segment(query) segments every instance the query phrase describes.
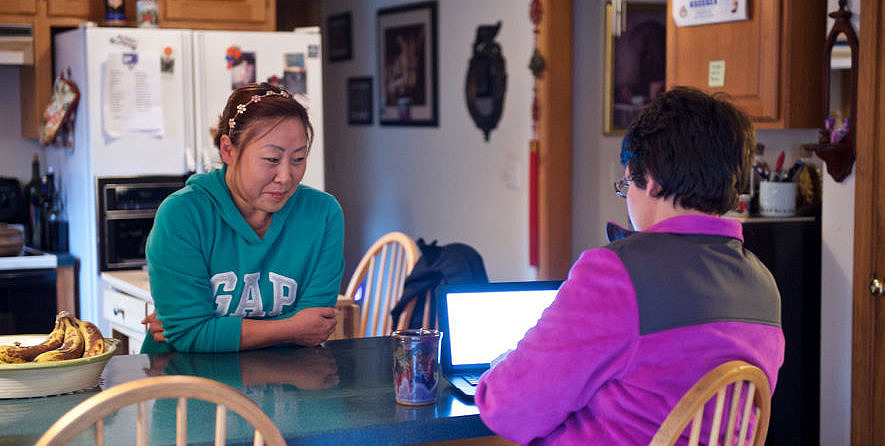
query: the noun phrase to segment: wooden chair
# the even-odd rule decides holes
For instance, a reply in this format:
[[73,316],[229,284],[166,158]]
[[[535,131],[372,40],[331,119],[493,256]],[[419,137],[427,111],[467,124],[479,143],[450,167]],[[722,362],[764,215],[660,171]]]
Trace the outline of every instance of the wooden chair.
[[[715,398],[708,445],[719,445],[721,423],[726,420],[724,445],[734,445],[735,424],[740,422],[737,445],[763,445],[766,439],[770,413],[771,394],[768,379],[762,370],[743,361],[731,361],[717,367],[705,375],[687,391],[667,417],[651,441],[649,446],[673,446],[685,430],[687,425],[691,423],[689,445],[694,446],[698,444],[702,427],[705,405]],[[733,391],[727,410],[727,417],[723,419],[724,403],[729,387]],[[752,412],[756,420],[752,432],[748,432]],[[744,407],[739,407],[743,395]]]
[[90,426],[94,426],[95,445],[104,445],[104,418],[123,408],[137,404],[136,436],[138,446],[147,445],[147,401],[162,399],[177,399],[176,422],[176,446],[187,445],[187,399],[194,399],[216,403],[215,432],[215,445],[224,445],[226,438],[226,409],[231,409],[255,428],[254,445],[262,445],[265,441],[271,446],[284,446],[285,442],[279,430],[258,405],[238,391],[217,381],[199,377],[178,375],[149,377],[114,386],[91,397],[74,407],[53,424],[37,442],[37,446],[66,445]]
[[[422,315],[422,323],[420,328],[433,329],[438,329],[438,320],[436,316],[436,312],[432,310],[433,302],[431,296],[432,291],[428,291],[423,299],[423,303],[419,309]],[[416,309],[419,299],[414,299],[406,305],[398,320],[397,326],[397,330],[401,330],[409,328],[409,323]]]
[[391,232],[380,237],[368,250],[359,263],[347,287],[344,298],[351,299],[361,306],[359,329],[355,337],[388,335],[393,329],[394,323],[389,311],[395,306],[402,293],[404,281],[418,260],[419,251],[414,241],[402,232]]

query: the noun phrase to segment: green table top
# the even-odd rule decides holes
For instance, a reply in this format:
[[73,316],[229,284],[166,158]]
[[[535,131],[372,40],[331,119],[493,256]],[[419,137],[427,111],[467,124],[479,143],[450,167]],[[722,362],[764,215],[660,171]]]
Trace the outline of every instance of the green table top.
[[[427,406],[409,407],[395,404],[392,375],[392,345],[389,337],[328,341],[324,347],[310,348],[284,346],[239,353],[175,353],[163,355],[134,355],[113,357],[103,372],[101,389],[152,375],[195,375],[217,380],[238,389],[258,404],[273,421],[290,444],[307,445],[396,445],[493,435],[480,419],[475,404],[458,397],[445,380],[441,378],[436,403]],[[74,394],[37,398],[0,400],[0,444],[31,444],[66,411],[101,390],[92,389]],[[151,444],[174,444],[175,413],[173,400],[160,400],[149,406]],[[193,400],[188,405],[188,438],[189,442],[210,443],[214,434],[214,405]],[[135,406],[111,414],[105,421],[107,444],[134,444]],[[231,412],[227,422],[229,443],[251,443],[252,429]],[[92,434],[88,430],[74,444],[92,444]]]

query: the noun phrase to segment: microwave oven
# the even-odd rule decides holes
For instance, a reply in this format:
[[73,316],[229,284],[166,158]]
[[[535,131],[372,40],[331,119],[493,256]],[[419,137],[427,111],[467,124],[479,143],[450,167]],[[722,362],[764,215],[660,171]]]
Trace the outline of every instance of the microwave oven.
[[187,176],[142,176],[140,177],[106,177],[97,179],[98,204],[99,262],[100,271],[108,271],[141,268],[145,263],[145,249],[147,237],[151,230],[156,212],[162,202],[166,197],[184,186]]

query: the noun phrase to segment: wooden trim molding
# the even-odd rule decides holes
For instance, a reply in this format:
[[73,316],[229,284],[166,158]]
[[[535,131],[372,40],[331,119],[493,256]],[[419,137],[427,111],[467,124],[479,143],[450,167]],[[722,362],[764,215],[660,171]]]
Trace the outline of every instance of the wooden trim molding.
[[[881,419],[876,427],[876,318],[876,302],[868,287],[871,273],[875,271],[878,245],[885,243],[877,238],[883,236],[878,225],[880,218],[877,214],[876,201],[880,195],[876,190],[876,184],[881,181],[878,154],[885,150],[885,134],[880,130],[885,123],[885,53],[885,10],[879,0],[861,0],[860,27],[863,31],[860,38],[857,119],[855,198],[855,225],[853,291],[851,425],[851,445],[882,444],[884,440]],[[879,339],[879,349],[885,342]],[[885,352],[877,352],[881,357]]]
[[539,120],[538,127],[539,142],[538,237],[539,257],[538,280],[564,280],[571,264],[572,172],[572,96],[573,0],[541,0],[542,14],[537,43],[538,49],[545,60],[546,68],[541,76],[538,87]]

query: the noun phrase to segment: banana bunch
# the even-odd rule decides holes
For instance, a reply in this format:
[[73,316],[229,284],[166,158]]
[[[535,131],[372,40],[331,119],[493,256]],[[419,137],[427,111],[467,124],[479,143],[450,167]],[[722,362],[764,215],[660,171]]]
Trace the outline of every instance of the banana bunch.
[[91,322],[79,320],[70,313],[63,311],[56,316],[55,327],[45,340],[39,344],[31,346],[22,346],[17,343],[13,346],[0,346],[0,364],[12,364],[19,363],[56,361],[95,356],[104,352],[104,341],[100,330]]

